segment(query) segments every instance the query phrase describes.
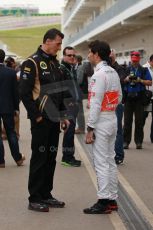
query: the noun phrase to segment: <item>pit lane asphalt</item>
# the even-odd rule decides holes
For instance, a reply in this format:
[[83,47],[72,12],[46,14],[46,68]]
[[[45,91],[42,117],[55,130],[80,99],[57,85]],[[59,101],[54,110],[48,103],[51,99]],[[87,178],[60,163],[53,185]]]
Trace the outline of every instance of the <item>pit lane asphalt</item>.
[[[25,229],[29,230],[34,229],[43,230],[41,229],[50,230],[84,230],[82,229],[97,230],[105,229],[110,230],[121,230],[128,229],[128,226],[124,218],[120,214],[122,207],[121,205],[118,213],[114,212],[109,215],[84,215],[82,209],[88,207],[96,201],[96,177],[90,161],[77,137],[76,138],[76,157],[83,160],[82,166],[78,168],[65,167],[60,165],[61,157],[61,149],[62,133],[60,140],[60,146],[57,159],[57,166],[55,174],[55,181],[53,193],[56,197],[66,202],[66,207],[63,209],[50,209],[50,213],[39,213],[27,210],[28,200],[27,201],[28,193],[27,188],[30,154],[30,140],[31,138],[29,122],[26,118],[26,113],[21,103],[21,112],[20,119],[21,125],[20,132],[21,136],[20,143],[20,149],[26,156],[25,166],[17,167],[11,157],[7,142],[5,140],[6,158],[6,169],[0,169],[0,230],[12,230]],[[124,164],[118,167],[119,173],[119,179],[121,184],[132,200],[132,204],[139,210],[150,225],[152,225],[153,217],[152,213],[153,209],[153,201],[152,197],[153,185],[152,181],[153,173],[152,167],[153,163],[152,150],[153,144],[151,144],[149,138],[150,118],[149,116],[145,128],[145,137],[143,146],[144,150],[136,150],[133,142],[130,146],[130,149],[126,151]],[[85,109],[85,114],[87,118],[87,112]],[[134,218],[133,214],[130,218]],[[85,104],[86,109],[86,101]]]
[[[103,229],[114,230],[114,227],[110,220],[108,215],[87,215],[83,213],[83,209],[93,204],[97,198],[95,189],[83,162],[81,168],[67,167],[61,166],[61,150],[62,132],[60,135],[60,147],[58,153],[54,184],[53,195],[57,198],[64,201],[66,204],[65,208],[61,209],[50,209],[50,213],[45,213],[35,212],[27,209],[28,205],[28,182],[29,162],[31,153],[30,146],[30,142],[31,136],[30,131],[30,127],[25,110],[21,103],[20,107],[21,111],[20,118],[20,133],[21,137],[19,142],[21,152],[25,154],[26,158],[25,164],[21,167],[17,167],[11,156],[7,141],[4,141],[5,147],[5,152],[6,167],[0,169],[0,230],[82,230],[86,229],[91,230],[99,230]],[[77,152],[75,157],[80,158]]]

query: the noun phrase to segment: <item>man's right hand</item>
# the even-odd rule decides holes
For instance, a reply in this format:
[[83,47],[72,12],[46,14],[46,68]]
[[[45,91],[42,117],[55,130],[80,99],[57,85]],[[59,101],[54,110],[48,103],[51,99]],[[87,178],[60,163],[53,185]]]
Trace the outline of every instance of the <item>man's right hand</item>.
[[95,140],[95,136],[94,131],[88,131],[86,135],[85,143],[88,144],[92,144]]
[[43,119],[43,117],[41,116],[39,117],[37,117],[36,120],[37,123],[41,122]]
[[124,80],[124,82],[129,82],[130,78],[130,76],[127,76]]

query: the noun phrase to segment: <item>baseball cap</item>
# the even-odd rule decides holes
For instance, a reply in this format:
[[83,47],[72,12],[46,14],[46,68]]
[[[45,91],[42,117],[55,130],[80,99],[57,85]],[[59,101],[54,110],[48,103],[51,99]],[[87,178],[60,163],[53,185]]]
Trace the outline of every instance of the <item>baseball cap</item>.
[[140,53],[138,51],[135,51],[131,52],[131,61],[135,62],[139,62],[140,60]]

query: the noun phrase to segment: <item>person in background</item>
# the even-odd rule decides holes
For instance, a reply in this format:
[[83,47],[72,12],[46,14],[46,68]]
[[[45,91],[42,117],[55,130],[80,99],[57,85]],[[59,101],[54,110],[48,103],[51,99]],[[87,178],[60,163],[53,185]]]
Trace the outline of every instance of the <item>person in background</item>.
[[[67,132],[64,133],[63,140],[63,145],[62,143],[63,149],[63,154],[61,164],[65,166],[81,167],[81,161],[76,159],[75,158],[74,153],[75,155],[75,146],[74,139],[76,122],[76,118],[78,113],[78,109],[75,110],[71,110],[72,119],[69,120],[70,122],[69,128],[68,128]],[[77,82],[77,77],[75,67],[75,62],[76,52],[74,48],[69,46],[68,46],[63,49],[63,58],[61,64],[61,69],[63,73],[65,81],[66,80],[71,80],[74,84],[76,88],[77,92],[78,91]],[[77,104],[80,103],[81,98],[80,98],[79,94],[78,97]]]
[[[142,66],[148,68],[149,71],[153,81],[153,53],[149,58],[149,59],[146,64],[145,64]],[[150,132],[150,139],[153,144],[153,97],[152,95],[151,102],[151,112],[150,110],[152,117]],[[144,111],[144,115],[143,113],[144,116],[143,125],[145,125],[146,119],[148,117],[149,113],[149,111]],[[149,91],[150,89],[153,93],[153,86],[149,86]]]
[[114,146],[116,137],[117,127],[117,118],[115,112],[117,106],[120,102],[122,98],[122,94],[119,77],[116,71],[106,63],[109,61],[111,51],[108,43],[101,41],[97,40],[89,43],[89,52],[88,57],[90,62],[95,65],[95,72],[91,78],[89,88],[89,104],[90,110],[87,125],[86,144],[92,144],[92,153],[96,175],[97,175],[98,191],[97,190],[98,201],[92,206],[83,210],[85,214],[107,214],[114,210],[118,210],[118,206],[116,200],[118,196],[117,192],[118,190],[117,168],[114,157],[115,157]]
[[[83,97],[83,101],[85,99],[88,99],[88,87],[90,79],[94,72],[94,69],[92,65],[88,60],[84,60],[82,64],[79,69],[78,78],[78,83],[80,87]],[[80,133],[80,130],[76,129],[75,133],[78,134]],[[88,103],[86,107],[88,108]],[[82,129],[81,132],[82,134]]]
[[[39,46],[36,52],[24,61],[21,67],[20,88],[19,86],[20,97],[27,111],[31,124],[31,132],[32,136],[31,145],[32,153],[30,162],[30,166],[28,187],[30,196],[29,197],[29,209],[34,211],[49,212],[49,207],[60,208],[64,208],[65,203],[56,199],[52,194],[53,186],[53,182],[56,165],[56,157],[58,149],[61,116],[59,112],[63,110],[63,95],[61,85],[63,79],[58,60],[56,58],[57,52],[61,49],[62,41],[65,35],[55,28],[52,28],[44,34],[42,45]],[[69,121],[63,118],[61,122],[61,127],[69,127]],[[47,106],[49,106],[49,111]]]
[[134,140],[136,145],[136,149],[142,149],[143,133],[143,121],[144,107],[142,102],[142,98],[145,90],[145,86],[151,86],[152,84],[152,80],[149,72],[148,69],[144,68],[140,65],[140,53],[136,51],[132,51],[134,52],[131,52],[131,64],[127,69],[127,76],[124,81],[125,82],[124,91],[125,98],[124,109],[124,126],[123,130],[124,138],[124,149],[128,149],[131,141],[132,129],[133,115],[135,115],[135,129]]
[[[18,114],[19,112],[19,98],[17,84],[17,79],[15,70],[4,65],[5,53],[1,48],[0,51],[0,121],[3,121],[4,127],[6,131],[6,134],[8,141],[11,153],[12,156],[18,167],[22,165],[24,160],[25,160],[25,156],[24,155],[20,153],[18,141],[16,133],[14,127],[14,115]],[[3,145],[1,129],[0,130],[0,168],[5,168],[5,162],[4,145]]]
[[83,85],[84,77],[84,69],[82,63],[82,56],[78,55],[76,57],[77,62],[76,66],[77,81],[81,91],[82,96],[78,105],[79,105],[79,109],[77,117],[77,129],[75,129],[75,134],[84,134],[85,132],[85,120],[83,104],[83,94],[84,94],[82,90],[82,87],[81,86]]
[[[115,158],[116,164],[119,165],[119,164],[123,163],[124,159],[124,155],[123,140],[123,132],[122,123],[124,107],[122,103],[123,102],[119,103],[116,109],[117,123],[117,134],[115,144],[115,154],[116,152]],[[122,90],[122,94],[123,94],[124,80],[126,76],[126,70],[123,66],[119,65],[117,61],[116,60],[116,53],[114,49],[111,49],[110,60],[111,67],[115,69],[119,76]]]
[[[15,70],[16,72],[16,73],[18,84],[19,86],[19,78],[17,74],[17,66],[14,58],[10,56],[5,60],[5,62],[6,66],[11,68]],[[15,129],[17,136],[18,140],[20,136],[19,131],[19,126],[20,122],[19,113],[17,113],[17,115],[16,113],[14,117],[15,125]],[[3,140],[7,139],[6,134],[5,128],[3,126],[2,131],[2,136]]]

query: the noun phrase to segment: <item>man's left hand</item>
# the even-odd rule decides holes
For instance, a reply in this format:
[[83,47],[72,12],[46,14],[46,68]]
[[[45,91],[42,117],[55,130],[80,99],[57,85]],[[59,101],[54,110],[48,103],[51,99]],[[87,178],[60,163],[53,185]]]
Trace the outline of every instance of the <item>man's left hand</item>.
[[66,119],[62,121],[61,122],[61,128],[64,132],[64,133],[68,130],[70,123],[70,121]]

